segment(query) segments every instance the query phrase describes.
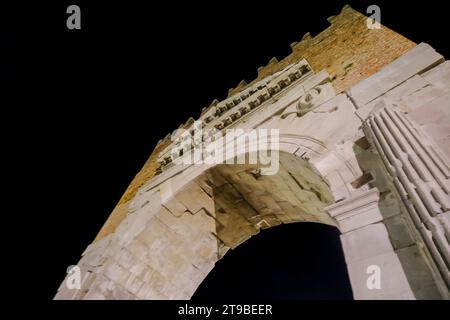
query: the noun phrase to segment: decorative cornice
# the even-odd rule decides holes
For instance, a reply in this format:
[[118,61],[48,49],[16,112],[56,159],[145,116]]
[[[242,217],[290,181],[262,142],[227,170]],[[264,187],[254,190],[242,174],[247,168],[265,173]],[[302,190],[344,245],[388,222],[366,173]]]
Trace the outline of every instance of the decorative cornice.
[[377,188],[373,188],[347,199],[327,207],[325,209],[338,223],[342,232],[346,232],[352,230],[374,223],[381,221],[382,217],[378,207],[379,197],[379,192]]
[[[197,124],[200,124],[202,129],[206,132],[212,133],[223,130],[238,120],[243,116],[262,105],[285,89],[312,74],[311,68],[306,60],[302,59],[296,63],[289,66],[271,76],[269,76],[250,87],[220,102],[215,100],[208,109],[203,112]],[[194,123],[189,128],[183,131],[184,133],[175,138],[174,142],[172,143],[161,152],[158,161],[163,168],[171,163],[177,155],[180,156],[193,147],[192,143],[192,139],[194,132]],[[210,136],[204,136],[200,139],[207,141]]]

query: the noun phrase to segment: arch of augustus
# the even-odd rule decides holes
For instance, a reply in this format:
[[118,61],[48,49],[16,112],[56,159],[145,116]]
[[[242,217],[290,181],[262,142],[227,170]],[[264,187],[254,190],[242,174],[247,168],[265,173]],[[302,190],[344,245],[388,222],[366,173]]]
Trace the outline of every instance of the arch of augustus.
[[[330,27],[313,37],[307,33],[300,42],[292,44],[292,54],[280,61],[273,59],[258,71],[258,78],[248,84],[243,81],[222,101],[214,101],[202,111],[198,121],[188,120],[176,133],[161,140],[147,162],[131,184],[92,244],[88,246],[78,264],[82,274],[81,289],[69,289],[64,280],[54,299],[189,299],[214,266],[227,252],[267,228],[285,223],[312,222],[328,224],[338,228],[353,293],[355,299],[450,299],[450,290],[450,63],[426,43],[416,44],[383,26],[379,29],[367,29],[366,17],[346,5],[338,15],[329,18]],[[207,148],[210,132],[224,132],[231,129],[254,130],[267,133],[276,128],[277,135],[268,139],[267,154],[276,155],[276,171],[264,174],[265,166],[259,162],[235,164],[232,160],[241,155],[252,157],[251,142],[236,143],[236,153],[219,163],[190,163],[182,161],[199,142],[191,136],[199,125],[205,134],[199,137],[203,148]],[[380,289],[368,287],[368,270],[373,265],[380,270]],[[296,254],[294,242],[291,254]]]

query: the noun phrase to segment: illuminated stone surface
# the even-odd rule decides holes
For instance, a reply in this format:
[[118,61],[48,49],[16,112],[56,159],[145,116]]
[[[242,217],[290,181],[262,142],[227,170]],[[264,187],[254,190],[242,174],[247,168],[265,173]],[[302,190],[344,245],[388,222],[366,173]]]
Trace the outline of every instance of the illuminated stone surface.
[[[257,79],[249,85],[242,81],[223,102],[215,101],[199,116],[204,129],[279,129],[279,167],[275,175],[261,175],[259,164],[175,164],[176,157],[182,158],[192,146],[167,137],[159,143],[149,160],[130,186],[94,242],[86,249],[79,263],[83,277],[81,290],[69,290],[63,281],[55,299],[189,299],[217,261],[234,248],[262,230],[282,223],[317,222],[338,227],[355,299],[449,299],[450,275],[450,179],[449,169],[450,143],[450,64],[426,43],[417,45],[384,27],[379,30],[367,30],[365,17],[346,6],[338,16],[330,18],[331,26],[313,39],[307,33],[300,43],[292,45],[293,53],[281,62],[274,60],[259,70]],[[367,284],[369,266],[378,266],[381,272],[381,289],[370,289]],[[194,124],[191,119],[182,127],[190,130]]]

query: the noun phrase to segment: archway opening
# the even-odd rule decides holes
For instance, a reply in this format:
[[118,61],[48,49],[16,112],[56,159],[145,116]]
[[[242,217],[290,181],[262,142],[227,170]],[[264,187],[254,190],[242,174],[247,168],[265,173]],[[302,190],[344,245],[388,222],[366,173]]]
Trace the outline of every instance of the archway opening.
[[215,266],[198,288],[192,298],[194,300],[223,299],[353,299],[352,291],[337,228],[324,224],[304,222],[282,225],[267,229],[227,253]]

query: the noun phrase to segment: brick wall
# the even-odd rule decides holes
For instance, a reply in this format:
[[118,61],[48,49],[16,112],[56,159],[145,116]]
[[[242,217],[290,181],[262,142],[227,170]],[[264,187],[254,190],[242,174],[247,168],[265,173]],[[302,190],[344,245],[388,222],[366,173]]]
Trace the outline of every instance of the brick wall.
[[[327,18],[331,25],[322,32],[313,37],[308,33],[304,35],[300,42],[290,44],[293,52],[279,63],[274,57],[267,65],[258,69],[258,77],[254,81],[258,81],[271,74],[302,58],[307,60],[315,72],[326,69],[333,79],[333,86],[337,92],[346,91],[360,81],[375,73],[383,66],[391,62],[413,47],[415,43],[384,26],[379,29],[368,29],[366,23],[367,17],[346,5],[338,15]],[[234,94],[247,86],[242,84],[231,90],[229,94]]]

